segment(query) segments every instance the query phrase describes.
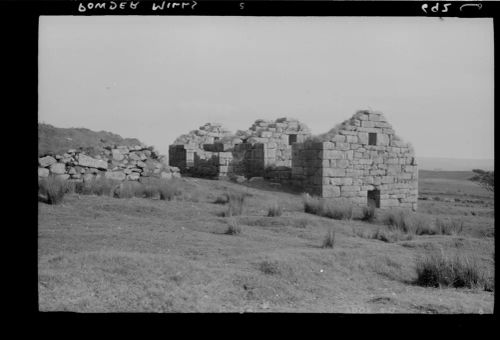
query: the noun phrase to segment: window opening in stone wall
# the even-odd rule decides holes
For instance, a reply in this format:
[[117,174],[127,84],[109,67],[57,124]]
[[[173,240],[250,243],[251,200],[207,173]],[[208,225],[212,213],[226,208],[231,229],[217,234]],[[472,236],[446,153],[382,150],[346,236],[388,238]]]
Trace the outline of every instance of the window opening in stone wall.
[[295,134],[290,134],[289,137],[288,144],[291,145],[296,142],[297,142],[297,135]]
[[372,190],[367,192],[368,203],[368,206],[371,207],[380,208],[380,191],[376,189]]
[[377,134],[375,133],[369,133],[369,145],[376,145],[377,143]]

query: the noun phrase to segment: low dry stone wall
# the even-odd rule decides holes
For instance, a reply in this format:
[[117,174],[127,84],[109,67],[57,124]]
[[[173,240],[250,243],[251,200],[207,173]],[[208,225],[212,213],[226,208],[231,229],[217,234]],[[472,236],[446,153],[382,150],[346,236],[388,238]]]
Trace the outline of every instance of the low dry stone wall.
[[69,150],[62,155],[48,155],[39,158],[38,177],[43,178],[52,175],[62,179],[76,181],[88,181],[102,176],[111,179],[120,181],[129,180],[136,181],[146,177],[154,177],[168,179],[181,176],[178,168],[169,166],[165,162],[165,157],[156,152],[153,147],[138,146],[111,146],[105,147],[104,151],[93,157],[91,157],[83,152],[73,149]]

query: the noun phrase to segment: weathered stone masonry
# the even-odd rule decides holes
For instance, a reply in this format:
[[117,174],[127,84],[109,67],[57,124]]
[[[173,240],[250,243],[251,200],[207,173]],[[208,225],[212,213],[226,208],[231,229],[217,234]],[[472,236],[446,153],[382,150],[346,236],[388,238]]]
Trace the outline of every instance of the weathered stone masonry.
[[248,131],[238,131],[234,136],[227,132],[213,143],[202,144],[199,140],[189,140],[186,144],[179,143],[170,147],[171,154],[170,165],[188,168],[196,165],[196,159],[211,159],[218,168],[220,177],[234,175],[243,175],[247,177],[264,176],[283,183],[290,183],[302,188],[305,192],[333,200],[346,200],[361,205],[373,205],[380,208],[389,208],[396,207],[417,210],[418,182],[417,166],[413,148],[401,140],[381,113],[370,111],[358,111],[355,115],[319,139],[311,137],[309,130],[304,124],[292,119],[283,118],[273,121],[257,120]]
[[87,182],[101,177],[119,181],[130,180],[135,181],[150,177],[155,177],[169,179],[176,177],[180,177],[179,169],[166,164],[166,158],[155,151],[153,147],[148,147],[141,145],[135,146],[108,146],[100,153],[92,157],[79,150],[73,149],[69,150],[62,155],[48,155],[39,158],[38,178],[43,178],[51,175],[63,179],[77,182],[82,181]]

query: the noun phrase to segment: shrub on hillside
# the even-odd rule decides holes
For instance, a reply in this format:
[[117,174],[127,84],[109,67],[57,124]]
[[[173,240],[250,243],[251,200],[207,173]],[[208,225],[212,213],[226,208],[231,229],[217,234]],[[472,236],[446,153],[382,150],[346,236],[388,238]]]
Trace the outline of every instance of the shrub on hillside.
[[417,278],[415,283],[422,286],[439,287],[454,287],[459,288],[464,287],[469,288],[473,288],[482,286],[486,288],[489,285],[485,276],[481,271],[476,260],[466,256],[450,258],[442,252],[428,255],[417,259],[416,268]]
[[487,171],[480,169],[475,169],[471,170],[476,174],[469,180],[476,182],[483,187],[489,191],[494,191],[494,171]]

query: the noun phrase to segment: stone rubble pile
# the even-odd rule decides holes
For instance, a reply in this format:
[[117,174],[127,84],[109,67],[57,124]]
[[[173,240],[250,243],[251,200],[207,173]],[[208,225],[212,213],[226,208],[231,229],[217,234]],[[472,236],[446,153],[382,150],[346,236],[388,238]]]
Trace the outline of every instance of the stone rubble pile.
[[187,134],[181,135],[174,141],[173,145],[186,145],[194,149],[204,150],[204,144],[213,144],[220,139],[233,136],[231,132],[220,124],[216,123],[206,123],[198,129],[191,131]]
[[38,178],[43,178],[52,175],[65,180],[82,181],[88,181],[103,176],[107,178],[120,181],[129,180],[136,181],[143,177],[154,177],[168,179],[175,177],[180,177],[179,169],[168,165],[164,156],[160,155],[153,147],[148,147],[141,145],[134,146],[106,146],[103,151],[98,154],[94,157],[89,156],[82,151],[71,149],[62,155],[48,155],[39,158]]

